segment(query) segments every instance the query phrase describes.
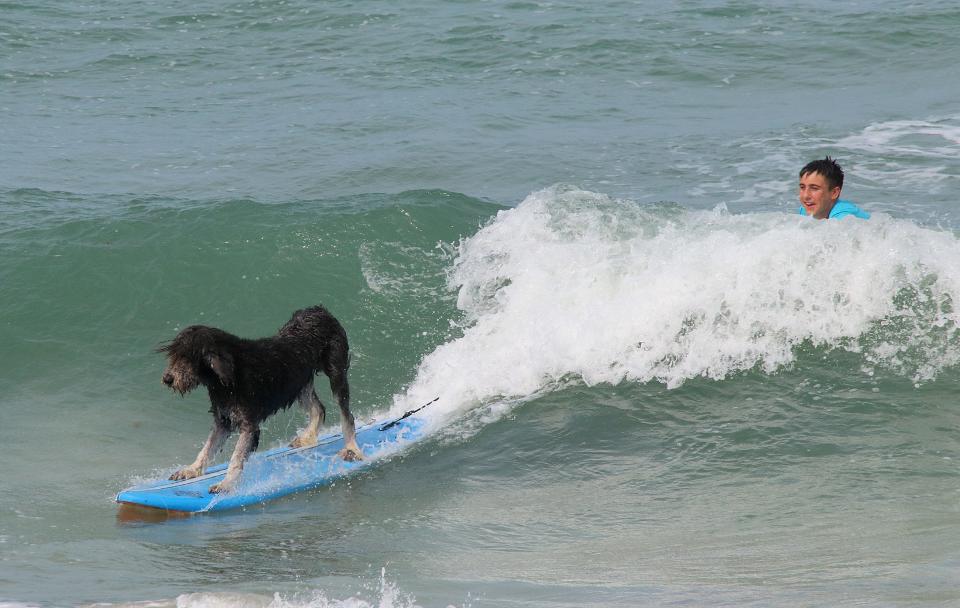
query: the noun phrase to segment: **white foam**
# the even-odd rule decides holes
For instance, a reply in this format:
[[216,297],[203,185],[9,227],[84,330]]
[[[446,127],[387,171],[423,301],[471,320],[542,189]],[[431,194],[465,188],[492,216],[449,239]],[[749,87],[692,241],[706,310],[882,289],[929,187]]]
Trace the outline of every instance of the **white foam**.
[[[644,206],[575,189],[552,188],[532,194],[516,208],[504,211],[478,233],[461,242],[449,279],[465,317],[463,336],[441,345],[424,358],[409,389],[395,398],[395,411],[442,396],[433,414],[442,418],[491,400],[524,398],[574,378],[587,384],[656,381],[673,388],[694,377],[720,379],[754,367],[771,374],[795,361],[795,347],[805,342],[862,352],[868,365],[904,366],[903,372],[927,379],[960,359],[956,348],[935,337],[949,335],[960,320],[952,305],[960,300],[960,243],[955,236],[876,213],[870,221],[850,219],[822,222],[786,213],[730,215],[723,209],[692,213],[677,207]],[[905,353],[920,361],[910,364]]]
[[869,125],[861,133],[844,137],[836,143],[837,147],[883,155],[895,154],[931,158],[942,158],[954,161],[960,149],[960,120],[956,117],[929,120],[904,120],[890,121]]
[[386,573],[382,570],[377,588],[370,597],[355,596],[344,599],[331,599],[323,591],[315,591],[308,594],[288,595],[276,593],[271,597],[247,593],[228,593],[220,592],[183,594],[176,599],[176,608],[419,608],[414,598],[401,592],[396,585],[386,580]]
[[[379,580],[375,583],[362,585],[364,590],[352,596],[342,599],[330,598],[328,594],[322,590],[300,593],[276,593],[272,595],[244,592],[199,592],[182,594],[174,600],[144,601],[125,603],[103,603],[89,604],[83,608],[420,608],[414,597],[401,591],[398,586],[388,580],[385,569],[381,569]],[[34,608],[26,604],[5,604],[0,601],[0,608]]]
[[438,266],[447,255],[440,250],[427,250],[394,242],[375,241],[362,243],[359,248],[361,271],[368,288],[372,291],[386,295],[425,296],[433,295],[422,286],[426,283],[433,283],[430,279],[435,278],[431,269],[435,266],[431,264],[425,267],[423,263],[425,259],[436,261]]
[[907,120],[887,121],[867,126],[862,132],[845,137],[836,142],[833,147],[850,152],[849,156],[858,160],[852,169],[857,178],[866,182],[896,188],[904,186],[923,187],[924,192],[937,193],[957,178],[957,160],[960,155],[960,117],[945,117],[926,120]]

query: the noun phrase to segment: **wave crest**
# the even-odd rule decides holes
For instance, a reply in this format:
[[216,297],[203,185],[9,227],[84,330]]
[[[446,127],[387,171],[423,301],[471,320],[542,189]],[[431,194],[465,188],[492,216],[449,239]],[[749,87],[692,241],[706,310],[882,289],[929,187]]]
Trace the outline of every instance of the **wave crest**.
[[695,377],[719,379],[753,368],[770,374],[794,362],[796,348],[803,344],[862,353],[866,366],[883,365],[919,380],[934,378],[941,369],[960,362],[956,341],[958,318],[953,304],[960,293],[960,244],[954,235],[877,214],[871,221],[845,220],[822,222],[783,213],[730,215],[722,205],[712,211],[687,211],[674,205],[642,205],[568,187],[554,187],[531,194],[518,207],[502,211],[474,235],[461,241],[447,280],[465,317],[462,336],[441,345],[425,357],[406,396],[417,401],[440,393],[453,409],[496,398],[530,395],[575,376],[586,384],[657,381],[674,388]]

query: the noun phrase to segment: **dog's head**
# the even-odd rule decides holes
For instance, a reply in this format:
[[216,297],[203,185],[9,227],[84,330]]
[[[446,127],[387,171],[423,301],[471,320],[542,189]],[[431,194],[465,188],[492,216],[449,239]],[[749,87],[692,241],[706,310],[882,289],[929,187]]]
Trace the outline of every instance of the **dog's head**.
[[163,384],[183,395],[201,385],[210,386],[218,384],[228,387],[234,385],[234,361],[226,342],[229,338],[229,334],[215,328],[197,325],[185,328],[172,340],[160,346],[157,350],[167,356],[167,365],[162,376]]

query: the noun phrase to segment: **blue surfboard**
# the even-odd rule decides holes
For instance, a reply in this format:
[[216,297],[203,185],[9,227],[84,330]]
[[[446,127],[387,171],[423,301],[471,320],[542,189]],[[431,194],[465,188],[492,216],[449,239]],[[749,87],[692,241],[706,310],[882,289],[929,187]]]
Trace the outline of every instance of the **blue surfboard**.
[[343,446],[341,433],[335,433],[319,437],[317,445],[299,448],[282,447],[251,455],[247,462],[236,487],[228,493],[211,494],[208,489],[226,476],[227,462],[208,468],[203,475],[188,480],[172,481],[165,479],[152,481],[123,490],[115,498],[123,506],[129,505],[182,513],[202,513],[235,509],[272,500],[298,492],[328,485],[374,465],[384,458],[423,438],[426,424],[423,418],[406,416],[399,419],[374,423],[357,428],[356,438],[365,459],[357,461],[345,461],[337,454]]

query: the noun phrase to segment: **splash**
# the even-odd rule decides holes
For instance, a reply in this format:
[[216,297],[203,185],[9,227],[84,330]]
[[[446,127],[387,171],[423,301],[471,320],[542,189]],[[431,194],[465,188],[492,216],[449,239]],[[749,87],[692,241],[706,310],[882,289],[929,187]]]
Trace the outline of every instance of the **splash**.
[[753,368],[770,374],[794,363],[799,345],[839,348],[862,354],[866,365],[886,365],[918,380],[934,378],[940,370],[960,361],[957,347],[958,317],[953,305],[960,295],[960,243],[952,233],[931,230],[877,213],[871,221],[846,220],[823,222],[784,213],[731,215],[722,206],[710,211],[687,211],[675,205],[646,206],[572,188],[555,187],[532,194],[517,207],[500,213],[475,235],[462,241],[448,279],[464,318],[462,336],[442,344],[424,358],[407,393],[396,398],[395,409],[441,395],[440,415],[453,414],[490,400],[521,399],[573,380],[587,384],[655,381],[674,388],[697,376],[719,380]]
[[[199,592],[183,594],[172,600],[143,601],[117,604],[105,603],[90,604],[82,608],[420,608],[413,596],[405,593],[395,584],[388,580],[386,568],[382,568],[377,583],[363,585],[364,589],[358,593],[345,599],[331,598],[323,589],[302,593],[275,593],[271,596],[262,594],[243,592]],[[0,608],[32,608],[27,604],[5,604],[0,601]]]
[[414,598],[405,594],[394,584],[387,580],[385,569],[382,568],[378,585],[372,597],[364,597],[360,595],[341,600],[329,598],[326,593],[319,590],[306,595],[286,595],[276,592],[272,598],[255,594],[233,593],[197,593],[181,595],[176,600],[176,608],[419,608]]

